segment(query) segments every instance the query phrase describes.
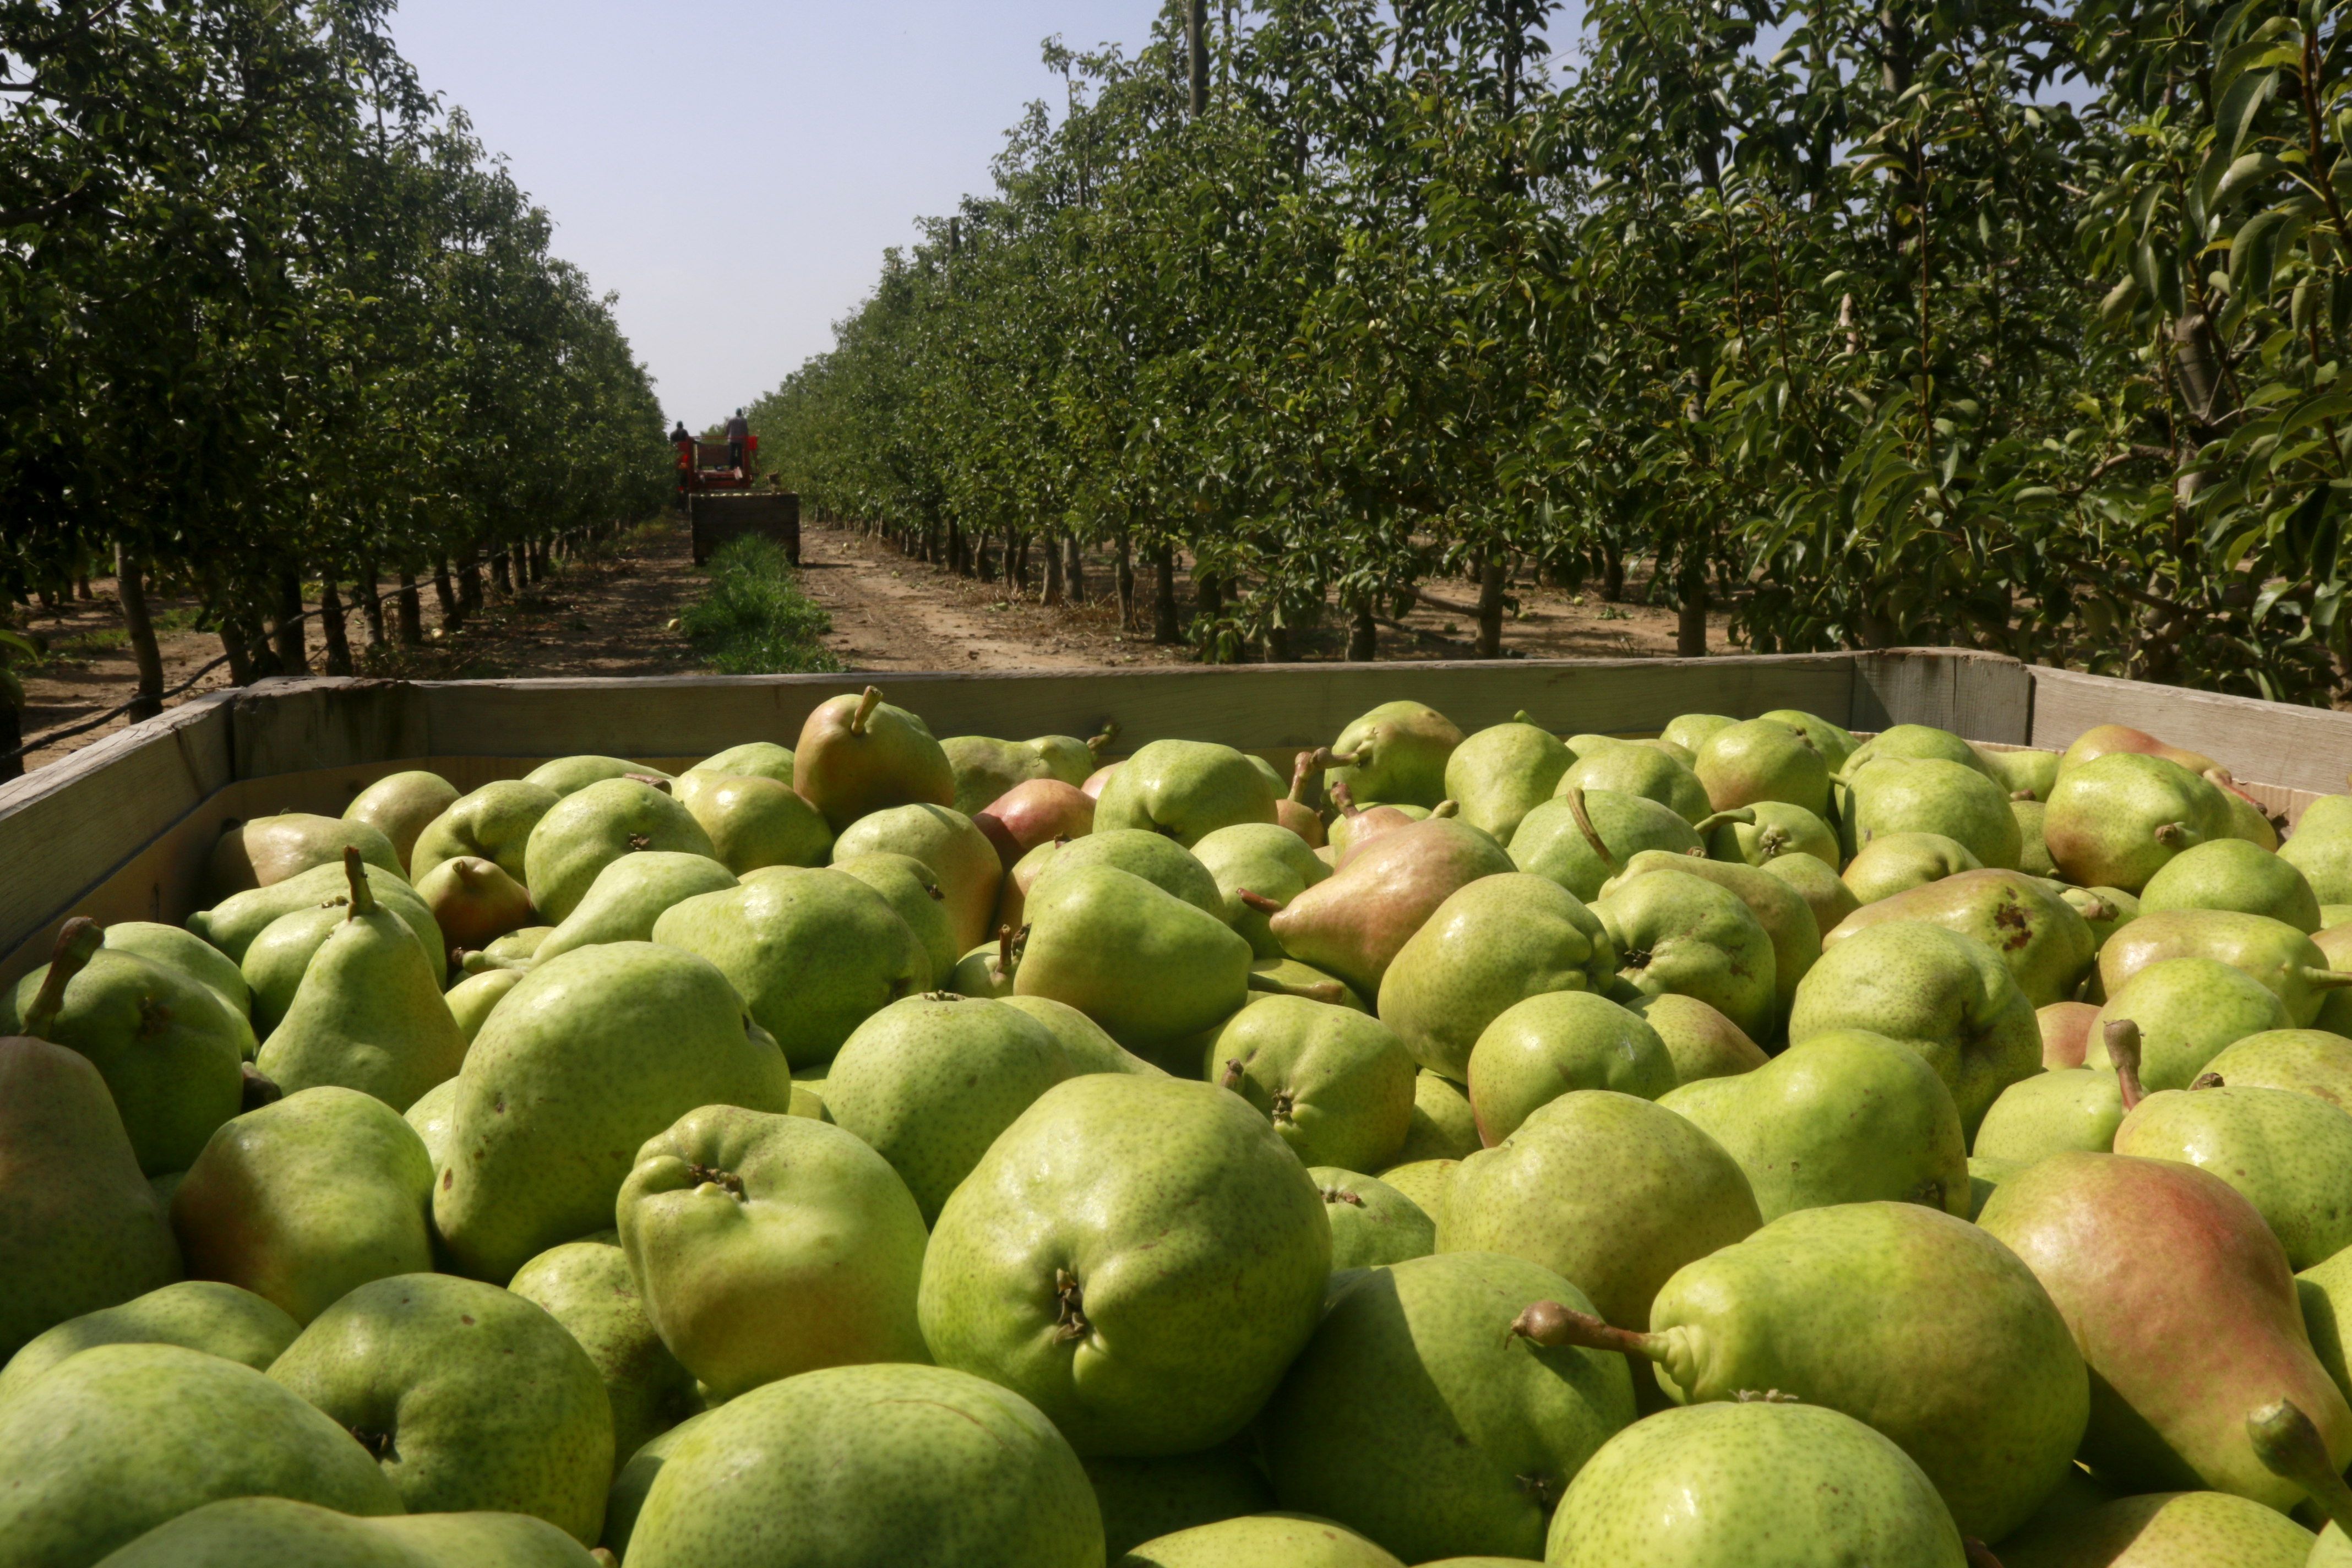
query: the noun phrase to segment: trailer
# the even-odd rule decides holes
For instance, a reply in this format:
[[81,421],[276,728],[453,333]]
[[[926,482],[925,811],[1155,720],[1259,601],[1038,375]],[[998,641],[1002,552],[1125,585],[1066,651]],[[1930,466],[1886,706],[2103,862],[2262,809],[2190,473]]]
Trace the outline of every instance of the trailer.
[[[724,747],[760,738],[790,744],[816,704],[866,684],[856,675],[423,681],[281,678],[195,700],[0,788],[0,984],[39,965],[68,916],[180,922],[196,908],[207,857],[226,823],[289,809],[336,815],[368,783],[402,769],[430,767],[464,791],[567,754],[599,752],[675,770]],[[1959,649],[1905,650],[1685,659],[1339,664],[999,674],[893,673],[884,681],[889,700],[926,716],[939,733],[1098,733],[1114,718],[1125,749],[1169,737],[1220,741],[1287,765],[1298,750],[1328,742],[1352,718],[1381,700],[1406,697],[1432,704],[1469,731],[1526,711],[1556,731],[1651,732],[1682,711],[1749,714],[1794,706],[1865,732],[1904,721],[1937,725],[1993,746],[2061,748],[2096,723],[2124,722],[2223,760],[2260,805],[2291,820],[2319,795],[2342,790],[2352,763],[2352,714],[2101,678]]]
[[749,535],[770,539],[780,546],[795,567],[801,561],[800,506],[798,494],[790,491],[738,489],[691,492],[686,500],[691,527],[693,561],[696,565],[705,564],[715,551],[733,539]]

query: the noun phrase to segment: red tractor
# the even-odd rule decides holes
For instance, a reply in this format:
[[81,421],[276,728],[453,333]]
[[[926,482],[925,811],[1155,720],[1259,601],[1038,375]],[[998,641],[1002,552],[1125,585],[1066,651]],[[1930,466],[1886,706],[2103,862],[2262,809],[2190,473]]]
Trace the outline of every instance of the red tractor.
[[694,562],[699,566],[719,544],[739,534],[754,533],[769,537],[783,547],[794,566],[800,560],[798,495],[774,488],[755,491],[752,478],[759,442],[756,435],[747,434],[740,443],[701,441],[689,437],[677,440],[679,499],[692,523]]
[[677,487],[679,495],[698,495],[707,490],[740,490],[751,489],[751,460],[760,455],[760,437],[747,435],[739,444],[723,441],[698,441],[690,437],[677,443]]

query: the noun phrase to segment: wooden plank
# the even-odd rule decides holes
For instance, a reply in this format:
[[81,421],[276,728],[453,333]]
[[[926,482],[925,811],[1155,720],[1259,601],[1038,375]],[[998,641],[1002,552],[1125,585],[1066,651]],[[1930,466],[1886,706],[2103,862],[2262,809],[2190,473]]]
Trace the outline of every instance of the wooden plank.
[[1901,648],[1860,655],[1850,729],[1877,731],[1900,723],[1928,724],[1974,740],[2022,744],[2030,736],[2034,692],[2029,667],[2008,656],[1962,648]]
[[[230,780],[229,700],[223,694],[201,698],[121,731],[0,788],[0,952],[9,951],[48,924],[86,891],[138,857]],[[158,886],[156,899],[168,901],[173,889]]]
[[425,721],[425,686],[414,682],[341,678],[267,679],[235,693],[232,729],[236,777],[243,779],[431,754]]
[[2240,778],[2315,795],[2344,792],[2352,764],[2352,713],[2283,704],[2034,667],[2030,671],[2034,685],[2032,743],[2062,751],[2086,730],[2104,723],[2121,723],[2153,733],[2169,743],[2210,755]]

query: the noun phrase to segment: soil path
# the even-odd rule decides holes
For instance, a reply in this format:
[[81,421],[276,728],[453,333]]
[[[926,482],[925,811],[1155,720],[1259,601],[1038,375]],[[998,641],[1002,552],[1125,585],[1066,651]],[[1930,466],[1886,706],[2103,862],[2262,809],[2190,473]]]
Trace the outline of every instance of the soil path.
[[[858,670],[1071,668],[1189,662],[1190,648],[1159,645],[1120,626],[1109,559],[1087,557],[1086,602],[1049,607],[1005,582],[966,579],[908,558],[860,531],[814,526],[803,531],[803,589],[833,617],[825,642],[848,668]],[[354,610],[348,623],[362,674],[424,679],[695,674],[700,662],[671,623],[702,594],[708,577],[693,564],[684,525],[667,519],[640,527],[509,599],[496,595],[456,632],[444,628],[430,583],[420,589],[427,641],[415,648],[364,647],[364,624]],[[129,700],[137,682],[110,578],[93,581],[91,597],[22,613],[19,623],[48,645],[48,656],[25,673],[28,701],[23,730],[29,738],[83,721]],[[1519,582],[1511,586],[1519,609],[1505,628],[1506,647],[1519,658],[1661,657],[1674,652],[1675,612]],[[1423,603],[1380,628],[1380,659],[1473,657],[1470,584],[1433,583],[1426,591],[1455,605]],[[153,602],[168,689],[220,655],[218,637],[195,627],[197,605],[158,595]],[[1294,633],[1293,658],[1316,661],[1342,656],[1342,627],[1328,622]],[[122,727],[121,721],[41,749],[25,759],[28,769],[56,760]],[[190,697],[228,685],[226,666],[203,678]],[[1720,616],[1710,619],[1710,651],[1730,651]],[[309,636],[312,668],[324,668],[316,628]],[[1180,595],[1190,616],[1190,584],[1180,580]]]

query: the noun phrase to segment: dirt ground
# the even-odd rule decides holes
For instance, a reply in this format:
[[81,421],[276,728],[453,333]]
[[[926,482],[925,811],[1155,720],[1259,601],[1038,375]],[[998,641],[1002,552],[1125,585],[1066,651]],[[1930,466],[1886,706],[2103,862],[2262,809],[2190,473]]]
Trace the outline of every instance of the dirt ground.
[[[1120,627],[1108,559],[1087,560],[1087,603],[1049,608],[1004,584],[959,579],[855,531],[813,526],[803,531],[803,590],[833,617],[826,641],[846,666],[857,670],[1066,668],[1189,661],[1191,653]],[[693,565],[684,525],[667,520],[635,530],[594,559],[565,563],[558,574],[508,600],[495,597],[457,633],[444,633],[429,583],[421,593],[429,641],[416,649],[363,648],[364,625],[354,610],[348,624],[364,675],[415,679],[678,675],[699,668],[694,650],[669,624],[700,595],[706,576]],[[31,739],[127,701],[136,679],[110,579],[96,579],[90,599],[63,601],[54,613],[35,605],[23,623],[50,648],[46,659],[24,672],[28,700],[23,731]],[[1512,585],[1521,611],[1505,628],[1506,648],[1525,658],[1665,657],[1675,650],[1675,612],[1539,587],[1524,580]],[[1426,604],[1380,631],[1381,659],[1473,657],[1475,585],[1455,582],[1426,584],[1426,593],[1462,605],[1460,611]],[[194,628],[194,603],[154,599],[167,689],[221,654],[217,637]],[[1336,622],[1294,634],[1294,658],[1338,658],[1345,630]],[[58,759],[123,726],[121,721],[42,749],[25,759],[28,769]],[[1730,652],[1720,615],[1710,619],[1709,651]],[[203,678],[189,697],[228,685],[226,665]],[[316,628],[309,636],[313,668],[324,666]]]

